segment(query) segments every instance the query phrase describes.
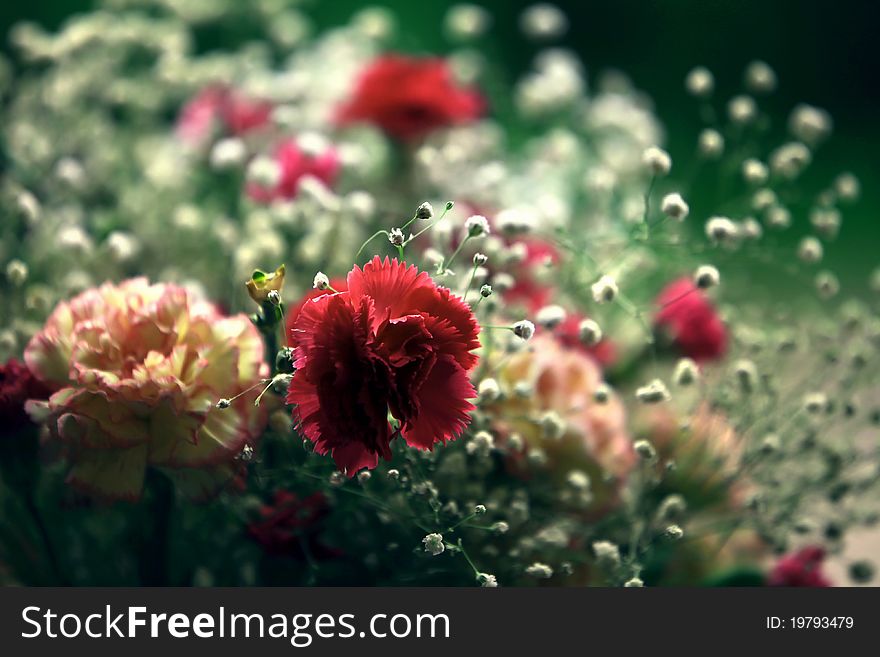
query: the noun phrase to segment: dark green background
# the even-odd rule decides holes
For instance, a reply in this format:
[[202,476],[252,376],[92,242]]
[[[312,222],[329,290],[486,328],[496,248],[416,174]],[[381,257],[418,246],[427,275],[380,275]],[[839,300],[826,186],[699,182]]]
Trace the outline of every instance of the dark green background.
[[[880,264],[877,247],[880,242],[880,192],[877,188],[880,101],[877,4],[873,2],[799,0],[615,0],[588,1],[562,0],[555,3],[567,12],[572,26],[563,43],[580,52],[590,73],[610,66],[624,70],[655,99],[659,116],[667,127],[672,154],[692,152],[696,114],[695,103],[683,93],[682,77],[695,64],[707,65],[716,74],[720,99],[736,93],[745,64],[756,57],[768,61],[778,73],[781,85],[768,106],[781,119],[796,102],[806,102],[829,109],[835,121],[835,136],[822,149],[810,175],[826,180],[841,169],[852,170],[862,180],[863,196],[857,206],[845,212],[841,236],[829,250],[826,263],[839,274],[845,288],[864,288],[868,271]],[[341,23],[366,5],[377,4],[392,9],[399,19],[405,43],[409,48],[438,51],[448,48],[442,32],[442,16],[452,3],[438,0],[386,0],[376,3],[353,0],[316,0],[310,3],[310,13],[321,27]],[[482,0],[494,17],[491,46],[513,72],[526,67],[534,51],[518,33],[517,17],[522,8],[532,3],[525,0]],[[7,1],[0,4],[0,27],[5,34],[16,20],[27,19],[57,27],[68,14],[93,6],[88,0],[45,0],[24,3]]]

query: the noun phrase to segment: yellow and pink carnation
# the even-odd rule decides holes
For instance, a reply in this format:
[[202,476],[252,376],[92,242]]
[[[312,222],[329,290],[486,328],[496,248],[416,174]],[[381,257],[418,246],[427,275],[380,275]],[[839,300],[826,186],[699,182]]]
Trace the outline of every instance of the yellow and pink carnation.
[[184,494],[195,498],[208,496],[230,481],[238,471],[236,458],[244,446],[257,440],[265,423],[265,412],[252,403],[257,391],[237,398],[227,409],[215,408],[219,398],[231,399],[255,386],[268,373],[264,360],[264,347],[258,331],[244,315],[225,317],[214,305],[194,298],[183,288],[169,284],[151,284],[143,277],[116,284],[107,283],[59,304],[25,350],[25,361],[35,377],[55,391],[47,401],[29,402],[30,415],[46,424],[51,439],[60,443],[70,464],[69,482],[90,493],[104,497],[134,499],[139,498],[148,466],[168,473]]

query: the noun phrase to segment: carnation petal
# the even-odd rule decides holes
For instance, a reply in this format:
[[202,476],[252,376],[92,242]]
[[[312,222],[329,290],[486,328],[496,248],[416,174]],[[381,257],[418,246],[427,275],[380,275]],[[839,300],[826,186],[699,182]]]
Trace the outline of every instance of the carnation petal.
[[475,407],[468,400],[477,396],[465,370],[453,358],[445,357],[436,362],[416,395],[418,415],[404,427],[402,434],[408,445],[422,449],[431,449],[436,442],[445,442],[458,436],[470,422],[469,412]]

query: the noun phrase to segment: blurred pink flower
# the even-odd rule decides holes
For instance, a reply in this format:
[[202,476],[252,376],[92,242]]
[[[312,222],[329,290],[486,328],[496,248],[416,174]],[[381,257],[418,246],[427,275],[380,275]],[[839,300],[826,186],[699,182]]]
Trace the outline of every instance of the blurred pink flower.
[[176,130],[178,137],[187,144],[197,146],[205,143],[217,132],[232,136],[241,136],[253,130],[264,127],[269,123],[272,107],[270,103],[250,98],[239,91],[222,86],[212,86],[202,90],[185,105],[178,116]]
[[291,139],[280,143],[275,150],[274,157],[279,169],[279,177],[277,183],[272,188],[255,183],[249,184],[247,190],[249,196],[258,202],[267,203],[277,199],[292,199],[298,194],[300,181],[306,176],[312,176],[329,186],[336,180],[341,164],[337,152],[331,147],[316,155],[306,153],[298,145],[296,141]]
[[108,497],[134,499],[140,495],[147,466],[156,466],[172,477],[184,493],[194,497],[207,496],[234,477],[236,455],[259,436],[266,414],[252,404],[254,395],[244,395],[222,411],[214,406],[220,398],[231,398],[255,385],[266,375],[261,337],[246,316],[223,317],[212,304],[192,299],[185,289],[169,284],[150,285],[143,277],[116,284],[106,283],[57,306],[41,331],[32,338],[25,351],[25,363],[39,380],[57,391],[45,402],[29,402],[30,415],[46,424],[53,439],[62,444],[71,465],[69,481],[91,493]]
[[803,587],[830,587],[833,583],[821,572],[821,566],[826,555],[824,548],[817,546],[808,546],[797,551],[783,556],[778,560],[769,574],[767,580],[768,586]]

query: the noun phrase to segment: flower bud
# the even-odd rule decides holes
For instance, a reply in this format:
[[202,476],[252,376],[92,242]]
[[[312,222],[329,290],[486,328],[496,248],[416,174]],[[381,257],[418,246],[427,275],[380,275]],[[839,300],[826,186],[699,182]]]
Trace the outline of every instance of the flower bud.
[[616,297],[619,291],[616,281],[611,275],[603,275],[598,281],[591,286],[592,296],[595,302],[600,304],[613,301]]
[[514,335],[526,341],[528,341],[534,334],[535,330],[535,326],[530,320],[522,320],[515,323],[512,327]]
[[667,152],[655,146],[647,148],[643,153],[642,162],[653,176],[665,176],[670,172],[672,164],[671,158]]
[[418,206],[415,214],[416,218],[422,220],[427,220],[431,219],[434,215],[434,210],[432,206],[429,202],[425,202]]
[[483,215],[472,215],[465,220],[465,229],[469,237],[478,237],[490,234],[490,229],[488,221]]
[[313,282],[313,289],[322,290],[320,291],[327,290],[330,286],[330,282],[328,277],[324,273],[319,271],[314,277]]

